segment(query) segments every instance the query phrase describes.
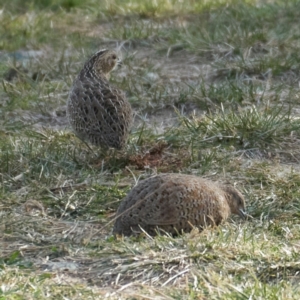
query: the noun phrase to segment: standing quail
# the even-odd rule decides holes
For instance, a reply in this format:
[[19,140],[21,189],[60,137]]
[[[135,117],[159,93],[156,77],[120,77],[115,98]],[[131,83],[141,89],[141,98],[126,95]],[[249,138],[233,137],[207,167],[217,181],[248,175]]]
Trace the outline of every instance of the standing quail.
[[67,115],[70,125],[77,136],[81,139],[92,144],[106,148],[112,147],[118,149],[123,148],[127,140],[132,120],[132,109],[123,91],[117,89],[111,86],[108,80],[109,74],[116,66],[122,63],[115,51],[103,49],[97,52],[84,64],[83,68],[75,80],[69,94],[67,105]]
[[157,229],[162,229],[166,232],[175,235],[182,232],[190,232],[193,226],[200,228],[217,225],[228,218],[231,213],[236,214],[242,217],[246,216],[244,211],[245,207],[245,201],[243,195],[233,187],[212,182],[192,175],[176,174],[161,174],[142,181],[130,191],[128,195],[124,198],[119,207],[116,216],[113,232],[116,235],[122,234],[127,236],[141,232],[140,227],[144,229],[148,234],[153,235],[157,234]]

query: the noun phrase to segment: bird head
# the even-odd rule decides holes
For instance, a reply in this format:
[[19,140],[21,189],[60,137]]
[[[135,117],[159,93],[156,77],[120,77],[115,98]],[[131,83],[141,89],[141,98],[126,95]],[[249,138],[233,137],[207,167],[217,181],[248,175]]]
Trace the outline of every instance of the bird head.
[[115,69],[117,66],[122,64],[122,62],[119,56],[116,51],[112,50],[103,49],[95,53],[89,60],[86,64],[85,70],[86,69],[88,69],[88,71],[92,71],[95,75],[99,77],[103,76],[107,77],[111,71]]
[[243,218],[246,218],[247,216],[246,212],[245,211],[245,200],[243,195],[237,190],[233,187],[228,185],[229,186],[225,185],[227,186],[223,186],[223,190],[224,190],[226,194],[226,198],[231,210],[231,213],[236,214]]

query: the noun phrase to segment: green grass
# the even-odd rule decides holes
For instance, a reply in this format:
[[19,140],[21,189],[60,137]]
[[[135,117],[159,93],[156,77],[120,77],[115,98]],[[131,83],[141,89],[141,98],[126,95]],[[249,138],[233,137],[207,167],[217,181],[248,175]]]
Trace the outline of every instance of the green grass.
[[[299,299],[299,226],[300,222],[299,131],[299,21],[300,13],[299,1],[178,1],[151,1],[131,0],[95,1],[58,0],[0,1],[2,12],[0,19],[0,190],[0,299],[153,299]],[[253,217],[243,221],[234,217],[218,228],[192,232],[175,238],[167,236],[115,239],[111,234],[113,216],[121,200],[135,183],[155,172],[178,172],[197,175],[234,184],[245,195],[248,213]],[[126,147],[121,151],[104,151],[95,147],[89,148],[70,131],[66,121],[65,106],[71,84],[86,58],[98,48],[120,47],[123,54],[123,68],[112,74],[111,82],[125,91],[136,113],[135,122]]]
[[195,143],[199,144],[204,143],[207,145],[213,142],[224,143],[228,143],[232,146],[244,149],[253,148],[268,149],[273,146],[280,147],[280,144],[287,140],[292,133],[299,131],[300,124],[298,119],[293,119],[289,112],[283,112],[281,108],[267,108],[259,112],[255,106],[239,112],[233,110],[227,112],[223,110],[219,113],[215,113],[199,120],[192,120],[188,118],[183,118],[183,122],[188,133],[183,136],[190,138],[190,143]]

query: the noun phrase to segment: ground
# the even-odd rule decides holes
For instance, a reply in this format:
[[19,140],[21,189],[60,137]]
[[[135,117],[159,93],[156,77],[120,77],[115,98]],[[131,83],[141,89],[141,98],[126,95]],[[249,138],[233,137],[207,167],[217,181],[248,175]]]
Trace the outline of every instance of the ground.
[[[298,299],[300,290],[300,170],[299,163],[300,57],[300,1],[191,1],[169,0],[153,1],[131,0],[98,1],[60,0],[12,0],[8,3],[1,0],[0,29],[0,115],[0,216],[0,299]],[[113,216],[122,198],[141,179],[161,172],[177,172],[197,175],[236,186],[245,196],[249,218],[243,221],[234,216],[217,228],[209,228],[201,232],[196,229],[179,237],[168,236],[116,238],[112,236]],[[123,67],[111,75],[111,83],[124,90],[135,112],[135,121],[126,147],[123,151],[105,150],[85,145],[71,132],[66,119],[66,102],[72,81],[89,55],[101,48],[118,48],[123,55]]]

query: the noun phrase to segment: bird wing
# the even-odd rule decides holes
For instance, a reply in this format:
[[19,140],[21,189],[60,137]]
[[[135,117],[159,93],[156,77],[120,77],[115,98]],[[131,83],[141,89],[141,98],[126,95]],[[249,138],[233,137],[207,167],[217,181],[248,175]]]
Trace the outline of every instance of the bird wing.
[[177,189],[176,186],[172,185],[168,188],[167,184],[163,184],[160,188],[164,191],[159,193],[152,192],[145,200],[149,205],[143,212],[142,218],[145,223],[149,225],[175,225],[181,222],[192,221],[199,223],[205,214],[207,216],[211,214],[216,206],[218,206],[218,201],[213,201],[216,197],[216,191],[205,188],[192,188],[188,188],[183,191],[182,188]]
[[176,205],[173,204],[177,202],[177,195],[170,196],[158,191],[166,189],[164,184],[158,188],[158,190],[155,190],[147,195],[143,200],[145,204],[144,209],[140,212],[140,216],[144,223],[148,225],[169,225],[178,223],[180,215],[180,211]]
[[151,216],[151,218],[150,218],[146,216],[143,217],[143,221],[148,225],[155,225],[159,226],[168,225],[174,225],[178,223],[179,217],[178,213],[174,209],[173,207],[169,206],[165,206],[159,210],[156,214]]

